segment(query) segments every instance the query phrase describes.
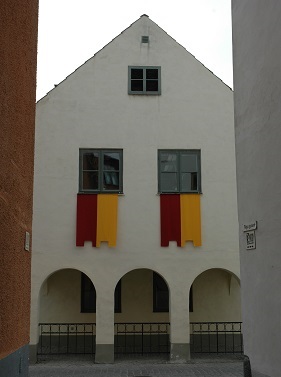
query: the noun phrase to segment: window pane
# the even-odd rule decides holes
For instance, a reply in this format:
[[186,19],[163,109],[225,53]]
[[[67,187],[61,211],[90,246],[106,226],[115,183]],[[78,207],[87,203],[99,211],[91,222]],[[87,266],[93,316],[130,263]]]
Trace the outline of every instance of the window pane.
[[119,172],[112,172],[106,171],[108,172],[104,172],[103,176],[104,178],[103,185],[103,189],[110,190],[119,190]]
[[168,287],[166,283],[162,277],[156,273],[153,273],[153,311],[156,312],[168,312],[169,310],[169,292]]
[[90,313],[94,313],[96,310],[96,300],[95,293],[91,292],[84,292],[83,297],[82,308],[82,312]]
[[161,153],[160,159],[161,167],[161,172],[176,172],[178,171],[177,164],[177,154],[173,153]]
[[89,312],[91,313],[96,311],[96,291],[94,286],[90,279],[86,275],[82,273],[81,276],[81,312],[87,313]]
[[99,185],[98,182],[98,172],[86,171],[83,172],[83,176],[82,189],[85,190],[98,190]]
[[131,80],[131,91],[143,91],[143,81],[141,80]]
[[92,153],[84,153],[83,156],[83,170],[98,170],[99,162],[99,157],[98,153],[94,152]]
[[178,175],[177,173],[161,173],[160,182],[161,191],[164,192],[175,192],[179,190],[177,179]]
[[143,79],[143,69],[136,69],[132,68],[131,71],[131,79]]
[[197,155],[195,154],[181,153],[181,171],[184,172],[197,172],[198,170],[198,164]]
[[119,170],[120,158],[120,154],[117,152],[106,152],[104,153],[103,162],[103,169],[104,171],[111,170]]
[[116,286],[114,296],[114,309],[115,313],[121,313],[121,281],[120,279]]
[[197,173],[182,173],[181,176],[181,191],[184,192],[192,191],[196,191],[198,190],[197,179]]
[[158,91],[158,81],[156,80],[150,80],[146,81],[146,91]]
[[146,79],[158,79],[158,69],[146,69]]
[[168,312],[169,310],[169,293],[167,290],[166,292],[162,291],[157,291],[156,298],[155,307],[156,305],[155,311],[159,311]]

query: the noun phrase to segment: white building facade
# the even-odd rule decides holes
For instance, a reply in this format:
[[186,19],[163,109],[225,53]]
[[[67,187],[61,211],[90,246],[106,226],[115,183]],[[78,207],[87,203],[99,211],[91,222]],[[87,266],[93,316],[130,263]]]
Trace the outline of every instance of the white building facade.
[[[192,332],[191,322],[240,322],[240,290],[233,113],[233,92],[226,85],[144,14],[134,23],[40,100],[37,105],[34,202],[32,279],[31,353],[33,359],[45,338],[63,333],[61,343],[74,332],[77,340],[81,340],[81,324],[93,324],[89,332],[94,333],[95,362],[113,362],[115,353],[122,352],[159,352],[165,346],[171,362],[184,362],[190,359]],[[150,335],[158,331],[161,339],[160,345]],[[149,347],[143,340],[150,333]],[[59,341],[54,337],[53,344]]]

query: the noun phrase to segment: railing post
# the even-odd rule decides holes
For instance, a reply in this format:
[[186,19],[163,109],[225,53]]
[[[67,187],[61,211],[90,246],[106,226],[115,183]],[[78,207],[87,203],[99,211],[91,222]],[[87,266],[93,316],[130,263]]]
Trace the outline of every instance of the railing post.
[[143,354],[143,339],[144,341],[143,336],[143,323],[141,324],[142,334],[142,356]]
[[52,326],[50,323],[49,328],[49,343],[50,353],[52,353],[52,341],[51,337],[52,333]]
[[67,355],[69,352],[69,324],[67,324]]
[[60,339],[61,341],[60,336],[60,330],[61,326],[59,323],[58,328],[58,352],[60,352]]

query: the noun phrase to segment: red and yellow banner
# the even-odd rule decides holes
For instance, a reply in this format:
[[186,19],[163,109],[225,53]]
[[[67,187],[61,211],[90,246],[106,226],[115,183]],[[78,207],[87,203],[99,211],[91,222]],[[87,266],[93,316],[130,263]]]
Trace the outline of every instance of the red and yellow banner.
[[77,194],[77,210],[76,233],[76,246],[84,246],[84,241],[91,241],[93,247],[99,247],[101,242],[108,242],[108,247],[115,247],[117,238],[117,225],[118,203],[118,194]]
[[178,246],[184,247],[186,241],[192,241],[194,246],[202,246],[201,235],[201,217],[200,198],[200,194],[160,194],[161,236],[161,247],[168,247],[170,241],[176,241]]

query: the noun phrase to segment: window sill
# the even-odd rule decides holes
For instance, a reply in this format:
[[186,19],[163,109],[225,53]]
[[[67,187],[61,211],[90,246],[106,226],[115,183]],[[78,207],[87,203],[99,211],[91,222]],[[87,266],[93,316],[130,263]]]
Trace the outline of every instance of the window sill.
[[186,194],[196,194],[201,195],[204,193],[200,192],[159,192],[155,194],[158,196],[162,195],[160,194],[171,195]]
[[126,195],[122,192],[121,193],[119,192],[97,192],[99,191],[95,192],[90,192],[87,191],[83,192],[78,192],[77,195],[93,195],[102,194],[100,195],[107,194],[115,194],[115,195],[117,194],[118,196],[122,196]]

